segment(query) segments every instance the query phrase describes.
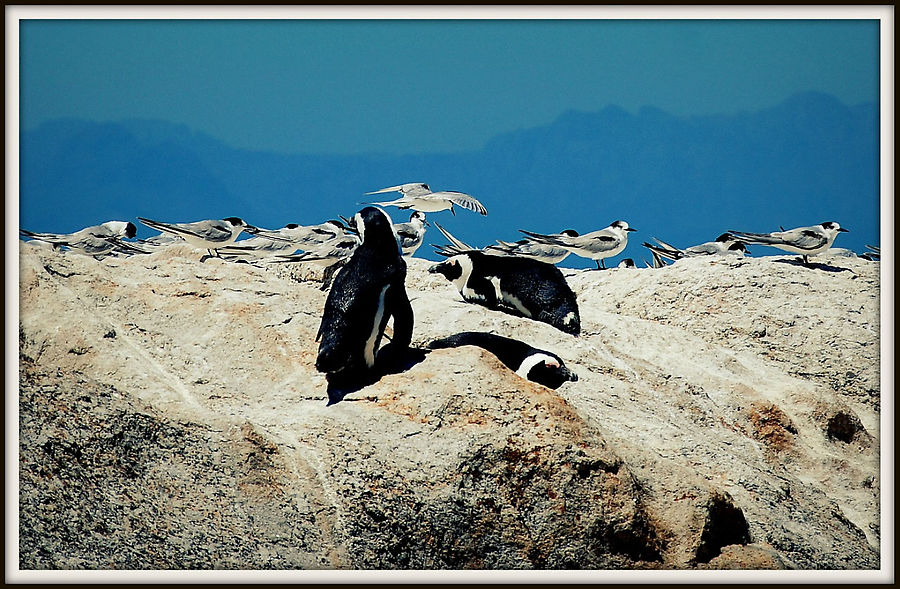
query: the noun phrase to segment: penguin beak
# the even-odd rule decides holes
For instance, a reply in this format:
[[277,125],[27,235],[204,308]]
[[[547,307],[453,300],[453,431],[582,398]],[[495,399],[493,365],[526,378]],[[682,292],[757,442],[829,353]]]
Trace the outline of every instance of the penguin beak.
[[440,272],[440,268],[441,264],[437,264],[430,267],[429,266],[428,272],[431,273],[436,273]]

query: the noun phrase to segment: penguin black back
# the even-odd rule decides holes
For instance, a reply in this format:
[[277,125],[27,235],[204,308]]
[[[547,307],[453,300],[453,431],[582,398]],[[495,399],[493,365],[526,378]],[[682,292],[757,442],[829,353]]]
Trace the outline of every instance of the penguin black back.
[[565,382],[578,380],[577,375],[566,367],[561,358],[554,353],[533,347],[524,342],[494,334],[481,332],[464,332],[430,342],[428,348],[435,349],[448,348],[469,345],[480,347],[495,355],[502,363],[522,377],[553,389],[557,388]]
[[465,300],[514,315],[523,316],[549,324],[564,332],[576,335],[580,332],[580,318],[576,297],[561,272],[556,266],[530,258],[518,256],[496,256],[476,251],[468,251],[452,257],[445,261],[430,268],[429,272],[442,274],[455,285]]
[[400,250],[389,216],[383,211],[374,207],[366,207],[354,216],[362,241],[335,279],[327,298],[316,340],[320,342],[316,365],[317,370],[335,377],[351,376],[368,371],[374,367],[375,359],[385,327],[390,317],[394,317],[394,335],[392,341],[395,349],[406,349],[412,339],[413,313],[405,289],[406,265],[400,254]]

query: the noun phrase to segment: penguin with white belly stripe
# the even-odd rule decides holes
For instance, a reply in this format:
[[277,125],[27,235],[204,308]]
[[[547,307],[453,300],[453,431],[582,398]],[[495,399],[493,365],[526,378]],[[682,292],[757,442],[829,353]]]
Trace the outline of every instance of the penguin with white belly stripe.
[[329,382],[329,405],[338,402],[348,390],[353,390],[378,378],[375,368],[376,360],[381,358],[379,347],[388,321],[392,316],[394,321],[391,348],[394,353],[400,353],[407,349],[412,339],[413,323],[413,311],[405,289],[406,264],[402,257],[397,237],[393,230],[390,217],[383,211],[375,207],[365,207],[354,216],[362,241],[334,281],[325,303],[323,314],[316,340],[320,342],[315,369],[326,374]]
[[454,284],[464,300],[513,315],[522,316],[546,323],[566,333],[576,335],[580,334],[580,318],[576,297],[559,269],[553,265],[533,259],[516,256],[493,256],[474,250],[455,255],[429,269],[429,273],[440,273]]
[[480,347],[492,353],[505,365],[521,377],[556,390],[565,382],[578,380],[578,375],[568,369],[560,357],[551,352],[533,347],[521,341],[494,334],[481,332],[463,332],[429,342],[428,347],[432,349],[452,348],[467,345]]

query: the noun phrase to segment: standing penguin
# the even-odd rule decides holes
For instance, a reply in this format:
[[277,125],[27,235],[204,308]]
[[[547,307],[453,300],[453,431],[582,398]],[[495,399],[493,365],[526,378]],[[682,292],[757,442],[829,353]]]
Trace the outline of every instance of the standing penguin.
[[547,323],[564,332],[574,335],[580,334],[580,318],[576,297],[558,267],[534,259],[515,256],[493,256],[474,250],[454,255],[443,262],[429,268],[429,272],[442,274],[455,285],[464,300],[493,309]]
[[394,352],[401,352],[408,347],[412,339],[413,313],[405,288],[406,264],[402,258],[397,236],[392,227],[391,219],[384,211],[374,207],[366,207],[355,215],[355,223],[362,241],[335,280],[327,298],[316,341],[320,342],[315,369],[326,374],[329,381],[329,404],[339,401],[342,396],[341,389],[347,390],[372,378],[382,336],[390,316],[394,321],[392,348]]

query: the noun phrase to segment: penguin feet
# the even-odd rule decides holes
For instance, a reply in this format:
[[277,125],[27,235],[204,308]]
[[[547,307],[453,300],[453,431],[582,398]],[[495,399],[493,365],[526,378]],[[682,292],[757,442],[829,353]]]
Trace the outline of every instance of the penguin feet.
[[378,350],[375,365],[371,370],[359,367],[326,374],[328,400],[327,407],[343,400],[346,395],[356,392],[370,385],[377,383],[383,376],[404,372],[424,360],[429,351],[416,348],[401,348],[389,343]]

